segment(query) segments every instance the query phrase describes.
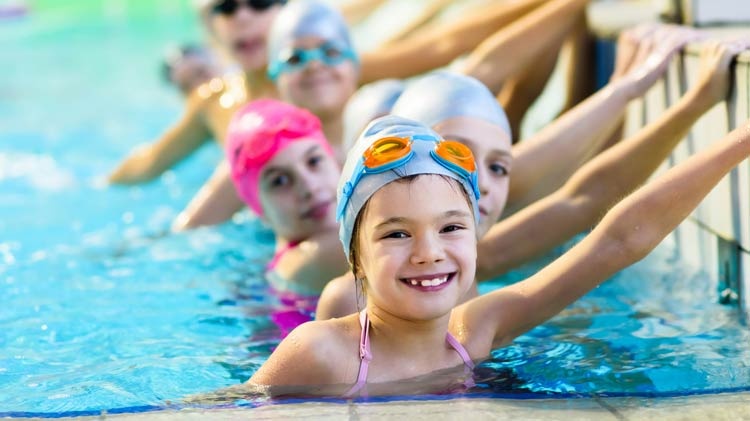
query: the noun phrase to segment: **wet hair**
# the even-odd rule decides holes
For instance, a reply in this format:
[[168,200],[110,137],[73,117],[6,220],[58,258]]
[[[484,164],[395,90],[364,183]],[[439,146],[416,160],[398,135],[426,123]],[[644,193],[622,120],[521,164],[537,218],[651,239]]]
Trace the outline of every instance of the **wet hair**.
[[[354,222],[349,252],[351,264],[351,269],[355,276],[355,281],[360,278],[361,271],[359,256],[359,238],[361,227],[365,214],[369,208],[371,198],[364,203]],[[418,177],[427,176],[434,176],[438,177],[449,184],[454,191],[460,192],[464,198],[468,207],[472,209],[472,203],[469,195],[459,182],[455,179],[446,175],[426,173],[427,174],[415,174],[395,179],[392,183],[412,184]],[[363,283],[362,288],[363,295],[367,291]],[[391,171],[398,173],[398,168]]]

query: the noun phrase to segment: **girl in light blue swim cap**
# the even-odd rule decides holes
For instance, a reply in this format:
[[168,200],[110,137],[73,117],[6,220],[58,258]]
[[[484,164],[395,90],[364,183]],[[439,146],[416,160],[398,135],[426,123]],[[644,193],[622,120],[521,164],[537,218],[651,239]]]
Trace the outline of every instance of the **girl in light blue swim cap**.
[[357,88],[359,73],[359,62],[350,38],[349,29],[340,13],[335,9],[320,0],[298,0],[289,3],[279,14],[271,28],[269,39],[268,60],[268,74],[278,87],[282,99],[310,111],[321,119],[326,136],[343,159],[342,145],[342,115],[345,104]]
[[[544,322],[622,268],[641,259],[663,240],[731,169],[750,156],[750,123],[746,123],[709,149],[672,168],[616,205],[588,236],[561,257],[528,279],[455,306],[473,282],[476,266],[476,165],[470,152],[417,123],[389,115],[373,122],[348,156],[338,189],[341,242],[357,277],[363,282],[368,304],[361,313],[330,320],[310,322],[299,326],[285,339],[248,382],[272,394],[313,394],[349,397],[409,393],[409,389],[426,393],[470,385],[473,362],[487,358],[492,350],[509,344],[515,337]],[[440,370],[439,382],[429,383],[429,374]]]

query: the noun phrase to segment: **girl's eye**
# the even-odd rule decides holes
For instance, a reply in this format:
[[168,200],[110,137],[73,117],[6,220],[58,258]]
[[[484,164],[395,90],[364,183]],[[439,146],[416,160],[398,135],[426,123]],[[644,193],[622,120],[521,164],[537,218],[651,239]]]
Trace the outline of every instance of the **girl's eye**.
[[499,163],[491,163],[488,167],[491,173],[495,175],[503,176],[508,175],[508,171],[506,167]]
[[314,155],[310,157],[309,156],[307,163],[309,167],[314,168],[318,167],[322,162],[323,158],[321,155]]
[[291,177],[290,177],[286,175],[279,175],[272,178],[271,177],[270,183],[270,187],[273,188],[279,188],[287,186],[291,184]]
[[456,224],[451,224],[446,226],[440,231],[443,233],[448,233],[462,230],[465,228],[463,226]]
[[301,63],[302,61],[302,54],[301,52],[297,50],[292,50],[294,51],[289,52],[287,56],[284,61],[286,64],[291,65],[297,65]]
[[382,237],[385,239],[401,239],[408,238],[408,234],[402,231],[395,231],[387,234]]
[[327,46],[323,48],[324,54],[329,58],[338,58],[342,55],[342,51],[338,48],[331,46]]

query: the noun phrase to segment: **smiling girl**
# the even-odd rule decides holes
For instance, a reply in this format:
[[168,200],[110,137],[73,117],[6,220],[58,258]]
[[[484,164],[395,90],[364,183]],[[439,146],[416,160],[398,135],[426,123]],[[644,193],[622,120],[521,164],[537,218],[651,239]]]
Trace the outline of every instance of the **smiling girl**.
[[[548,319],[618,271],[644,257],[690,213],[727,172],[750,155],[750,123],[746,123],[707,150],[674,167],[614,206],[590,234],[559,259],[528,279],[457,305],[475,277],[478,209],[477,203],[476,166],[469,150],[454,142],[444,140],[431,130],[411,120],[390,116],[373,121],[348,157],[338,189],[341,242],[357,278],[362,280],[367,294],[367,307],[360,313],[337,319],[305,323],[292,332],[248,382],[274,394],[297,393],[352,396],[394,393],[393,382],[404,385],[406,380],[453,368],[466,374],[475,361],[487,358],[492,349],[509,344],[512,339]],[[471,384],[464,374],[454,376],[455,384]]]
[[337,245],[335,211],[335,189],[339,174],[339,168],[317,118],[309,112],[276,100],[260,100],[249,103],[239,110],[230,123],[226,155],[231,168],[231,176],[238,194],[253,212],[273,230],[276,240],[276,254],[267,267],[273,285],[279,290],[287,290],[306,295],[317,295],[328,280],[346,270],[346,262]]

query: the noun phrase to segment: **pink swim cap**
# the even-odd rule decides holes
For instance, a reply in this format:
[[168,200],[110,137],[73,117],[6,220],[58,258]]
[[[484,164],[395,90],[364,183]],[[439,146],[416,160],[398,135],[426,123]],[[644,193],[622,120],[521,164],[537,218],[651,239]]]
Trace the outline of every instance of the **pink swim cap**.
[[258,215],[263,214],[259,196],[259,177],[265,164],[293,142],[301,140],[316,140],[326,153],[333,157],[333,152],[322,131],[319,119],[308,111],[280,101],[269,99],[263,99],[248,103],[234,114],[228,128],[226,155],[231,167],[231,176],[238,194],[249,207]]

